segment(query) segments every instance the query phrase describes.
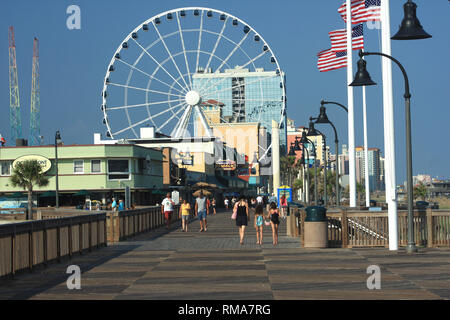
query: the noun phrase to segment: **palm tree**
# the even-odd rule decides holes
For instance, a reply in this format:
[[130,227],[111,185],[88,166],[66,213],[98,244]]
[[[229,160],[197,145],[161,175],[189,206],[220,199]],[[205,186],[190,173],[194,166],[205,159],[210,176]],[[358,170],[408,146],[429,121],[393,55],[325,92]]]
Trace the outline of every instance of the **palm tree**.
[[40,187],[48,185],[49,181],[42,171],[41,165],[39,164],[37,160],[27,160],[22,162],[18,162],[13,168],[13,172],[10,178],[11,184],[14,187],[20,187],[27,191],[28,191],[28,201],[27,220],[31,219],[33,218],[32,211],[32,200],[33,186],[36,185]]
[[282,177],[283,184],[291,185],[293,181],[293,178],[296,178],[299,169],[299,165],[294,156],[284,156],[280,157],[280,169]]
[[413,191],[413,195],[414,199],[420,198],[423,200],[425,200],[427,195],[427,190],[426,186],[422,183],[420,182],[418,185],[414,186]]
[[362,183],[357,183],[356,185],[356,189],[358,196],[358,201],[362,202],[364,198],[365,192],[365,185],[363,180]]

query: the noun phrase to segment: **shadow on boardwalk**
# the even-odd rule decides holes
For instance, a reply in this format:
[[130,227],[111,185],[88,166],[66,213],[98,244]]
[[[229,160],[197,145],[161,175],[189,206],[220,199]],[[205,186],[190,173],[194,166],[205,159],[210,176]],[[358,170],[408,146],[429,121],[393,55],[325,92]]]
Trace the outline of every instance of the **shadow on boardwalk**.
[[[113,245],[34,272],[21,274],[15,279],[0,282],[0,299],[224,299],[229,300],[250,299],[450,299],[450,250],[426,249],[415,255],[408,255],[401,251],[393,253],[384,248],[364,249],[302,249],[298,239],[285,236],[284,220],[280,228],[279,246],[273,247],[270,227],[265,227],[263,246],[256,245],[256,233],[251,219],[248,226],[244,245],[240,246],[237,227],[229,212],[220,212],[216,215],[208,216],[208,231],[200,233],[197,219],[191,222],[188,233],[181,232],[177,222],[169,231],[162,228]],[[65,273],[68,265],[79,265],[82,272],[80,290],[69,290],[65,282],[70,275]],[[367,289],[367,268],[371,265],[378,265],[381,270],[381,290],[371,290]]]

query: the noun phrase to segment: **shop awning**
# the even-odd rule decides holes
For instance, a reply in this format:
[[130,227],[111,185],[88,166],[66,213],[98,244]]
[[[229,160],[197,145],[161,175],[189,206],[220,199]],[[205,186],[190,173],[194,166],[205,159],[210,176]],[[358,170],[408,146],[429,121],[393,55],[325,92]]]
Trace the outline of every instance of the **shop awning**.
[[206,179],[207,182],[213,184],[214,184],[220,189],[226,189],[227,187],[220,182],[215,176],[207,176]]
[[81,190],[79,191],[72,196],[84,196],[89,195],[92,193],[86,190]]
[[54,191],[47,191],[42,194],[40,194],[40,197],[56,197],[56,192]]

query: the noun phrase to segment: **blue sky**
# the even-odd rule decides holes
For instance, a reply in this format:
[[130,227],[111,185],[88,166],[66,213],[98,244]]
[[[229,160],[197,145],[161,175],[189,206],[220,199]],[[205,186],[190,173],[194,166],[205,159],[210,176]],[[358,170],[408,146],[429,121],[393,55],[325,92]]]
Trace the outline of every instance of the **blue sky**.
[[[15,30],[23,130],[24,135],[28,136],[33,36],[40,40],[41,132],[46,144],[51,143],[56,130],[60,130],[65,143],[93,144],[93,132],[105,132],[100,111],[103,80],[109,62],[118,45],[139,24],[160,12],[181,7],[198,6],[214,8],[235,15],[249,24],[269,43],[287,77],[288,117],[295,120],[296,125],[306,125],[310,116],[317,116],[322,98],[347,104],[346,68],[323,73],[317,70],[317,52],[330,47],[328,32],[345,26],[337,12],[342,0],[302,1],[273,1],[257,0],[197,1],[167,0],[163,1],[49,0],[43,1],[3,0],[0,14],[1,46],[0,55],[0,89],[0,133],[9,140],[8,27],[13,24]],[[412,41],[392,41],[392,54],[404,65],[409,77],[411,89],[413,156],[413,174],[424,173],[449,178],[450,139],[449,66],[450,43],[448,36],[450,29],[448,23],[450,4],[447,0],[417,1],[419,18],[426,31],[432,35],[432,39]],[[367,88],[369,147],[378,147],[384,152],[380,58],[367,56],[367,65],[373,80],[380,85]],[[405,155],[404,82],[400,70],[393,64],[396,159],[398,184],[405,180]],[[347,114],[337,107],[329,106],[326,111],[337,127],[341,143],[347,143]],[[355,91],[355,121],[356,145],[363,145],[362,104],[361,91],[358,87]],[[68,30],[66,8],[74,3],[81,8],[81,30]],[[391,0],[391,33],[395,34],[403,16],[403,0]],[[365,51],[379,51],[379,31],[365,28]],[[323,126],[323,132],[333,139],[331,127]],[[356,51],[354,51],[354,70],[356,70]]]

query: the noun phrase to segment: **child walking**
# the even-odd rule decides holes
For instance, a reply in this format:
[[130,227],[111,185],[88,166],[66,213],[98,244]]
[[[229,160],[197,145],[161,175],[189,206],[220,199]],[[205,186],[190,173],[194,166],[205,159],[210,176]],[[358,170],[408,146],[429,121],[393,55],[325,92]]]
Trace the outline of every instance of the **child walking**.
[[256,231],[257,236],[257,240],[256,244],[262,245],[263,243],[263,226],[264,222],[263,211],[263,205],[259,204],[258,204],[255,209],[255,214],[254,223]]
[[280,221],[279,220],[279,212],[277,206],[275,202],[271,202],[270,204],[270,208],[268,213],[267,218],[270,219],[272,229],[273,243],[274,247],[278,242],[278,229]]

